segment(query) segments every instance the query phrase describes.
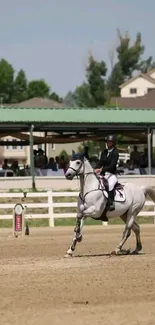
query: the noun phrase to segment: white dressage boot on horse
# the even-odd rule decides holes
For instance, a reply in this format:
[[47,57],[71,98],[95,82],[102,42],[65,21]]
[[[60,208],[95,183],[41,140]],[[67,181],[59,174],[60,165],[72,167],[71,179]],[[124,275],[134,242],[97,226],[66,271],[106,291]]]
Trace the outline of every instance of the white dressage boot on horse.
[[73,151],[73,156],[69,163],[69,166],[65,174],[65,176],[68,180],[72,180],[75,176],[80,176],[80,190],[77,207],[76,225],[74,232],[73,239],[71,245],[67,251],[64,257],[69,257],[73,255],[77,242],[82,242],[82,233],[81,233],[84,221],[88,216],[96,220],[104,220],[105,216],[109,218],[115,218],[119,216],[125,223],[125,228],[122,239],[118,245],[113,252],[116,254],[122,253],[123,252],[122,248],[130,234],[132,229],[135,234],[136,238],[136,248],[134,253],[138,253],[142,248],[140,236],[140,228],[136,221],[136,217],[143,207],[145,203],[147,193],[155,203],[155,189],[151,187],[146,187],[144,186],[140,187],[134,184],[130,183],[126,183],[124,186],[117,183],[115,186],[115,195],[114,199],[115,205],[115,210],[111,211],[108,211],[108,194],[106,190],[106,181],[103,177],[103,184],[95,172],[87,159],[80,154],[76,154]]

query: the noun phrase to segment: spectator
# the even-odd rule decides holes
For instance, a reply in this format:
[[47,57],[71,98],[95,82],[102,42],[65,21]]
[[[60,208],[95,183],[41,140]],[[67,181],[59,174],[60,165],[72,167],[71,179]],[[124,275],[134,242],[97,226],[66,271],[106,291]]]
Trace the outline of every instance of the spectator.
[[18,161],[16,160],[14,160],[11,166],[11,170],[13,170],[16,176],[19,176],[20,172],[20,167],[19,169]]
[[148,167],[148,149],[146,148],[145,147],[144,152],[141,153],[140,158],[140,173],[142,174],[146,174],[146,170],[144,169]]
[[59,156],[57,156],[56,155],[55,160],[57,167],[57,171],[59,168]]
[[8,159],[4,159],[4,163],[2,167],[3,170],[10,169],[9,165],[8,164]]
[[148,149],[146,148],[145,147],[144,152],[141,153],[140,158],[140,167],[145,168],[149,167],[148,166]]
[[139,153],[136,145],[135,145],[133,149],[135,149],[131,152],[130,157],[130,159],[133,166],[133,168],[139,168],[140,166],[140,151]]
[[40,148],[39,147],[38,153],[36,157],[36,167],[41,169],[45,169],[45,164],[46,166],[45,161],[44,151]]
[[65,158],[63,154],[60,158],[59,163],[59,169],[63,169],[64,170],[64,174],[67,168],[67,161],[66,163]]
[[52,171],[57,171],[58,169],[57,168],[57,164],[53,157],[52,156],[49,160],[49,163],[47,165],[47,169],[52,169]]
[[86,146],[84,148],[84,154],[85,158],[89,160],[89,148],[90,147]]

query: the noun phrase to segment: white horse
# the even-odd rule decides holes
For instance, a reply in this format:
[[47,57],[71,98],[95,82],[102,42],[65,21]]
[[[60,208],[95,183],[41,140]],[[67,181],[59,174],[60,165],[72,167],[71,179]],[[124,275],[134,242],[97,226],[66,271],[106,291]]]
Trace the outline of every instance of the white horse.
[[130,235],[132,229],[136,237],[136,248],[132,253],[138,254],[142,249],[140,234],[140,228],[136,221],[136,217],[145,204],[146,197],[147,193],[155,203],[155,188],[145,186],[141,187],[127,182],[124,186],[118,183],[115,185],[115,211],[108,211],[108,190],[106,186],[107,182],[103,176],[103,182],[101,179],[95,172],[87,159],[80,154],[76,154],[73,150],[73,156],[70,161],[69,166],[64,176],[69,180],[71,180],[76,176],[80,176],[80,191],[78,201],[78,209],[76,219],[76,226],[74,230],[74,234],[72,243],[64,257],[71,257],[75,249],[77,242],[82,242],[82,233],[81,233],[84,222],[84,220],[88,217],[98,220],[105,220],[105,217],[110,218],[115,218],[119,216],[125,222],[125,228],[122,239],[119,244],[113,252],[112,254],[129,253],[129,249],[127,252],[121,249]]

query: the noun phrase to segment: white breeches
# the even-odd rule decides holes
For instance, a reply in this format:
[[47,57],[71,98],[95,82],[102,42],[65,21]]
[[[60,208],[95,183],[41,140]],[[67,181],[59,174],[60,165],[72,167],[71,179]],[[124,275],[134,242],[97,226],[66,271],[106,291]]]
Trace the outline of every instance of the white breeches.
[[111,174],[109,173],[105,173],[105,177],[104,175],[105,179],[107,179],[109,184],[109,191],[112,191],[114,187],[117,182],[117,178],[116,175]]

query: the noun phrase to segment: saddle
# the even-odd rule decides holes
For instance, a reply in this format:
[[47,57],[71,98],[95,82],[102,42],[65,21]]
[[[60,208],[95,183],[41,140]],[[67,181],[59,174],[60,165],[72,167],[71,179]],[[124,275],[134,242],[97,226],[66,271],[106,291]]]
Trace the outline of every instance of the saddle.
[[[108,181],[104,176],[100,175],[99,177],[101,188],[103,188],[107,193],[108,195],[109,191],[109,185]],[[122,195],[121,190],[123,190],[124,186],[125,185],[123,185],[118,182],[117,182],[114,187],[113,192],[114,190],[114,198],[116,194],[116,191],[120,193],[120,197]]]
[[[114,187],[113,192],[114,190],[114,202],[124,202],[126,198],[125,199],[124,185],[123,185],[118,182],[117,182]],[[100,186],[103,191],[104,196],[108,199],[109,195],[109,184],[107,179],[105,179],[105,177],[101,175],[99,175],[99,178]],[[98,220],[100,220],[108,222],[107,214],[108,210],[108,202],[107,200],[107,204],[105,209],[102,214]]]

